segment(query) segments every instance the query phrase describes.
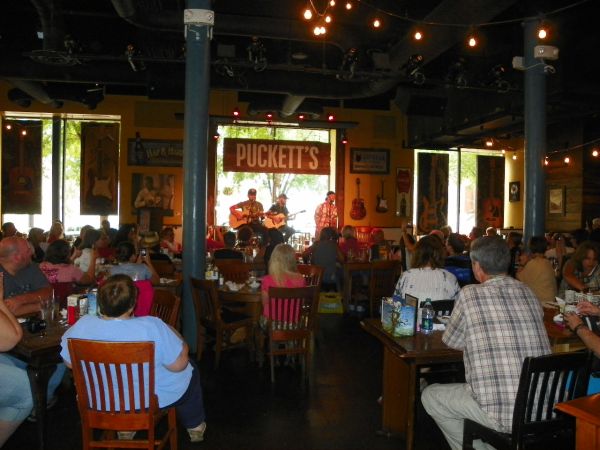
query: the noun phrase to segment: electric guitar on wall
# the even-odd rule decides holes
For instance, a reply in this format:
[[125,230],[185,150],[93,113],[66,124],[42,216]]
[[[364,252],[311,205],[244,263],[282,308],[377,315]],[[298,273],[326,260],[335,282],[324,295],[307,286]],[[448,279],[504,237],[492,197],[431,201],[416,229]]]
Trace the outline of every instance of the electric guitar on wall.
[[350,212],[350,217],[355,220],[359,220],[364,218],[367,213],[364,202],[364,199],[360,198],[360,179],[356,177],[357,192],[357,196],[352,202],[352,208]]
[[288,220],[292,220],[296,215],[306,212],[306,210],[302,210],[297,212],[290,214],[286,217],[283,213],[280,213],[269,216],[264,220],[263,225],[267,228],[277,228],[277,229],[286,225]]
[[501,199],[495,197],[495,180],[496,158],[490,159],[490,174],[489,195],[483,202],[483,211],[484,219],[488,225],[497,228],[502,228],[503,224],[503,203]]
[[388,210],[387,200],[384,197],[384,181],[382,178],[381,183],[381,196],[377,194],[377,199],[376,212],[383,213],[387,212]]

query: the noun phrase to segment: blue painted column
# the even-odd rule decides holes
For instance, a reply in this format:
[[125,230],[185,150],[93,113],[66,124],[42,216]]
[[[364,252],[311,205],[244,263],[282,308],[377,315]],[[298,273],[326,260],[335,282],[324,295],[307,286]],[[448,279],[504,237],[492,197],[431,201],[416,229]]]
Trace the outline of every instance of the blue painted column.
[[[209,107],[210,33],[213,27],[203,24],[191,24],[187,26],[186,49],[185,94],[184,126],[183,183],[183,269],[182,315],[183,335],[192,352],[196,351],[196,335],[197,329],[189,277],[203,278],[205,269],[206,231],[207,163]],[[187,0],[187,9],[196,10],[210,10],[211,0]]]
[[524,148],[525,199],[524,208],[524,241],[525,245],[531,236],[543,236],[545,229],[545,211],[546,197],[544,163],[544,159],[546,152],[546,75],[544,71],[544,63],[539,59],[534,58],[534,47],[539,44],[537,37],[538,20],[531,20],[524,23],[524,64],[525,68],[524,105],[524,129],[525,133]]

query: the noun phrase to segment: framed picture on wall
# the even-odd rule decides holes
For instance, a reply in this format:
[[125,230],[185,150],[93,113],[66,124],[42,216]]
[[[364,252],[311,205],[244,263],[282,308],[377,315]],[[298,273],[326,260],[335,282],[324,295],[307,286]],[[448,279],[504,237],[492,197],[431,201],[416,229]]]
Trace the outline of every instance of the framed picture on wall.
[[565,186],[552,186],[548,188],[548,215],[559,215],[561,216],[565,214]]
[[512,181],[514,182],[509,182],[509,202],[516,202],[520,201],[520,182],[518,181]]
[[350,148],[350,173],[379,174],[388,174],[390,167],[390,151],[387,149],[375,148]]

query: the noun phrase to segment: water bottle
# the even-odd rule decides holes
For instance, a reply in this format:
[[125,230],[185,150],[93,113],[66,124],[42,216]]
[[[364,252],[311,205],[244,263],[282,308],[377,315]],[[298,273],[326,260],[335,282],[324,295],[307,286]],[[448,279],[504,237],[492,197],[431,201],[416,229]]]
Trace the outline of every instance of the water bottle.
[[97,289],[90,289],[87,296],[88,302],[88,314],[93,315],[97,315]]
[[421,332],[425,334],[430,334],[433,330],[433,325],[434,311],[432,306],[431,299],[427,298],[424,304],[422,309]]

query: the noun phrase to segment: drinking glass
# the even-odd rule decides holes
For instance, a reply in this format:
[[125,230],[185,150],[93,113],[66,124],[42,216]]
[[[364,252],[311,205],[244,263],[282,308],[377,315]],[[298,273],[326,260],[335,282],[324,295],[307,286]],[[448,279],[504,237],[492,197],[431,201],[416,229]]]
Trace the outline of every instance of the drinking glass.
[[40,315],[41,319],[47,321],[45,322],[50,322],[54,320],[54,301],[52,296],[47,296],[49,297],[40,298]]

